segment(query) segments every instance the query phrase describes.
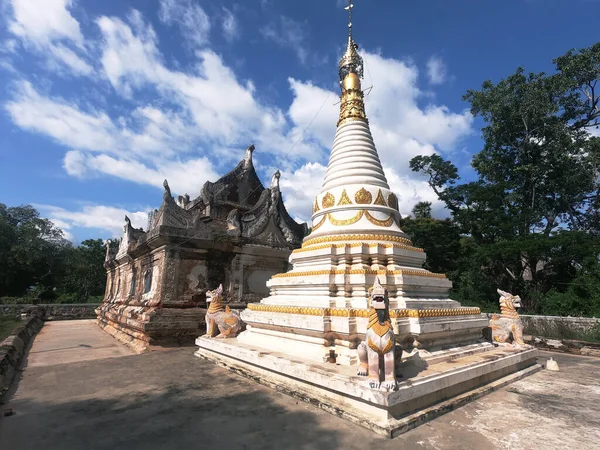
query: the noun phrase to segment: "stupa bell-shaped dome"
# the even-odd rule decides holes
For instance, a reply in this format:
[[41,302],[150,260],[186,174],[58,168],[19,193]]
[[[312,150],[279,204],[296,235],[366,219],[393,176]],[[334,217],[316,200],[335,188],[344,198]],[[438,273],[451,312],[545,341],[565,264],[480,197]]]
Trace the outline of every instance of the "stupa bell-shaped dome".
[[351,90],[360,90],[361,86],[360,84],[360,80],[357,74],[352,72],[347,75],[346,76],[343,81],[342,87],[344,91]]

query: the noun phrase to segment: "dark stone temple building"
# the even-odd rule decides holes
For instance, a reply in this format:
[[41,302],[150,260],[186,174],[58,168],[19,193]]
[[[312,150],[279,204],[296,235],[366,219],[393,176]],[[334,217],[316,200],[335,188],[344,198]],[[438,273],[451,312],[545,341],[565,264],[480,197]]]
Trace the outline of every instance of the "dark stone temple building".
[[162,206],[150,214],[148,231],[133,228],[127,216],[122,239],[107,244],[105,264],[108,274],[104,303],[97,309],[98,324],[106,331],[138,351],[143,351],[153,345],[176,345],[192,340],[200,334],[206,310],[205,291],[223,284],[226,300],[235,303],[257,302],[270,293],[265,283],[275,274],[288,270],[288,258],[292,250],[299,247],[307,231],[307,224],[298,224],[290,216],[284,206],[279,186],[279,171],[274,174],[269,189],[263,186],[253,166],[252,157],[254,145],[246,150],[245,158],[230,172],[215,182],[206,182],[197,198],[191,200],[187,194],[175,200],[165,180]]

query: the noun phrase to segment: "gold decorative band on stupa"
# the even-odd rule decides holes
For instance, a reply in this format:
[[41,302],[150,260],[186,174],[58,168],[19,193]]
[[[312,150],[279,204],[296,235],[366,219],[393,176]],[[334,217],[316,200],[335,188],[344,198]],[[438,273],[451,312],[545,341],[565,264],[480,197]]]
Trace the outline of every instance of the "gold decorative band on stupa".
[[327,275],[378,275],[393,276],[397,275],[408,276],[415,276],[433,278],[446,279],[446,275],[444,274],[433,273],[423,270],[401,269],[403,270],[389,270],[383,269],[379,270],[371,269],[332,269],[330,270],[304,271],[280,273],[273,276],[272,278],[282,278],[303,277]]
[[377,240],[386,242],[403,243],[412,246],[412,241],[406,238],[398,236],[379,234],[351,234],[347,235],[340,235],[326,236],[310,239],[306,241],[302,244],[302,248],[317,244],[344,241],[360,241],[360,242]]
[[[369,309],[349,308],[330,308],[308,307],[302,307],[278,305],[266,305],[259,303],[250,303],[247,308],[251,311],[260,312],[289,314],[324,317],[349,317],[368,318],[370,313]],[[424,309],[397,309],[389,311],[390,318],[422,318],[445,317],[472,315],[478,315],[481,313],[479,308],[471,308]]]
[[357,204],[370,204],[372,201],[372,195],[369,191],[364,188],[361,188],[360,190],[356,192],[355,196],[355,200]]
[[330,223],[335,226],[347,226],[352,225],[358,222],[363,216],[366,210],[360,210],[355,216],[345,219],[337,219],[330,213],[326,214],[327,217]]
[[335,204],[335,198],[331,193],[327,192],[323,197],[322,200],[322,204],[323,208],[330,208],[334,206]]
[[339,202],[338,200],[337,206],[348,205],[352,204],[352,203],[345,189],[344,189],[341,196]]
[[397,196],[393,193],[390,193],[388,197],[388,205],[392,208],[398,211],[399,209],[398,200]]
[[357,212],[354,216],[344,219],[338,219],[331,213],[327,213],[323,215],[323,218],[317,225],[313,226],[313,231],[321,227],[327,218],[333,226],[347,226],[355,224],[359,221],[364,217],[373,224],[377,226],[385,227],[389,227],[393,225],[394,221],[394,217],[391,215],[386,219],[378,219],[373,216],[368,210],[362,209]]
[[354,243],[352,244],[326,244],[318,245],[296,249],[291,252],[295,254],[299,253],[324,249],[341,248],[347,249],[360,247],[367,246],[370,248],[375,248],[379,247],[386,248],[392,248],[406,250],[420,253],[424,253],[424,250],[421,248],[400,244],[383,244],[373,243],[369,244],[361,243]]
[[388,206],[385,201],[383,197],[383,195],[381,189],[379,189],[378,192],[377,196],[374,202],[374,204],[384,206]]
[[351,72],[347,74],[342,82],[342,91],[340,103],[340,113],[338,123],[338,127],[343,121],[358,120],[368,122],[364,105],[364,95],[362,91],[359,76],[355,73]]
[[364,210],[365,216],[366,217],[368,221],[377,226],[386,227],[390,227],[394,222],[394,218],[391,214],[387,219],[384,220],[378,219],[371,215],[371,214],[368,210]]
[[[368,190],[362,187],[354,194],[354,199],[355,203],[361,205],[372,204],[382,206],[389,206],[398,211],[398,200],[395,194],[391,193],[388,196],[388,201],[385,200],[382,190],[378,189],[377,194],[373,202],[373,194]],[[334,195],[329,192],[326,192],[321,201],[323,209],[330,208],[336,205],[336,199]],[[343,190],[341,196],[337,202],[337,206],[352,205],[353,203],[345,188]],[[313,207],[313,213],[320,211],[318,196]]]
[[317,230],[326,222],[327,216],[326,214],[325,216],[323,216],[321,221],[316,224],[313,224],[312,230],[313,232]]

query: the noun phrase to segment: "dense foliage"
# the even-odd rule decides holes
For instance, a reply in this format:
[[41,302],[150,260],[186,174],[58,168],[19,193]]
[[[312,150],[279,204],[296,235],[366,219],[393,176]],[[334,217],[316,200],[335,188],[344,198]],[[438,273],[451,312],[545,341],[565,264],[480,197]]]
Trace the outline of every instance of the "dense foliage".
[[84,302],[97,299],[103,295],[106,281],[106,274],[103,264],[105,251],[102,239],[86,240],[76,247],[63,237],[63,232],[47,219],[41,218],[37,210],[31,206],[8,207],[0,202],[0,299],[6,303],[17,300],[36,303],[47,302]]
[[[412,170],[426,175],[430,186],[451,213],[451,221],[462,237],[453,240],[446,253],[457,256],[444,262],[444,268],[455,284],[454,296],[462,302],[494,305],[497,300],[495,287],[521,294],[524,310],[538,313],[600,316],[600,141],[598,129],[600,122],[600,43],[587,49],[572,51],[554,61],[557,69],[554,74],[526,74],[520,67],[515,74],[495,84],[487,80],[479,91],[469,90],[464,98],[471,103],[471,112],[485,121],[482,131],[484,146],[471,163],[477,175],[477,180],[462,183],[455,165],[437,155],[415,157],[409,162]],[[418,217],[408,222],[416,241],[422,234],[426,240],[438,237],[445,243],[448,238],[447,231],[433,230],[432,223]],[[431,255],[431,267],[440,255]]]

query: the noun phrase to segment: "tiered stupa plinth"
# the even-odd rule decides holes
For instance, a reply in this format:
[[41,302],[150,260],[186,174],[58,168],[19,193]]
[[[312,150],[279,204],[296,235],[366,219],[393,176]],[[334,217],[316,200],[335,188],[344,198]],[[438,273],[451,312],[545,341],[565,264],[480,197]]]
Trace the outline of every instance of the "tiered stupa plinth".
[[[489,322],[478,308],[465,308],[447,296],[452,284],[443,274],[432,273],[422,268],[426,256],[422,249],[414,247],[408,235],[401,230],[397,196],[389,188],[369,127],[360,81],[364,65],[350,33],[346,51],[339,64],[341,96],[339,121],[323,185],[313,205],[312,232],[290,256],[292,270],[273,276],[267,283],[271,295],[257,303],[250,304],[240,315],[248,328],[235,339],[219,341],[199,338],[197,355],[217,362],[298,397],[314,400],[325,408],[389,436],[406,427],[407,414],[516,373],[522,375],[535,369],[535,349],[499,350],[483,339],[482,332]],[[405,353],[398,370],[399,391],[379,392],[365,387],[364,379],[356,376],[357,346],[365,338],[368,322],[368,291],[377,278],[388,289],[389,314],[398,345]]]

